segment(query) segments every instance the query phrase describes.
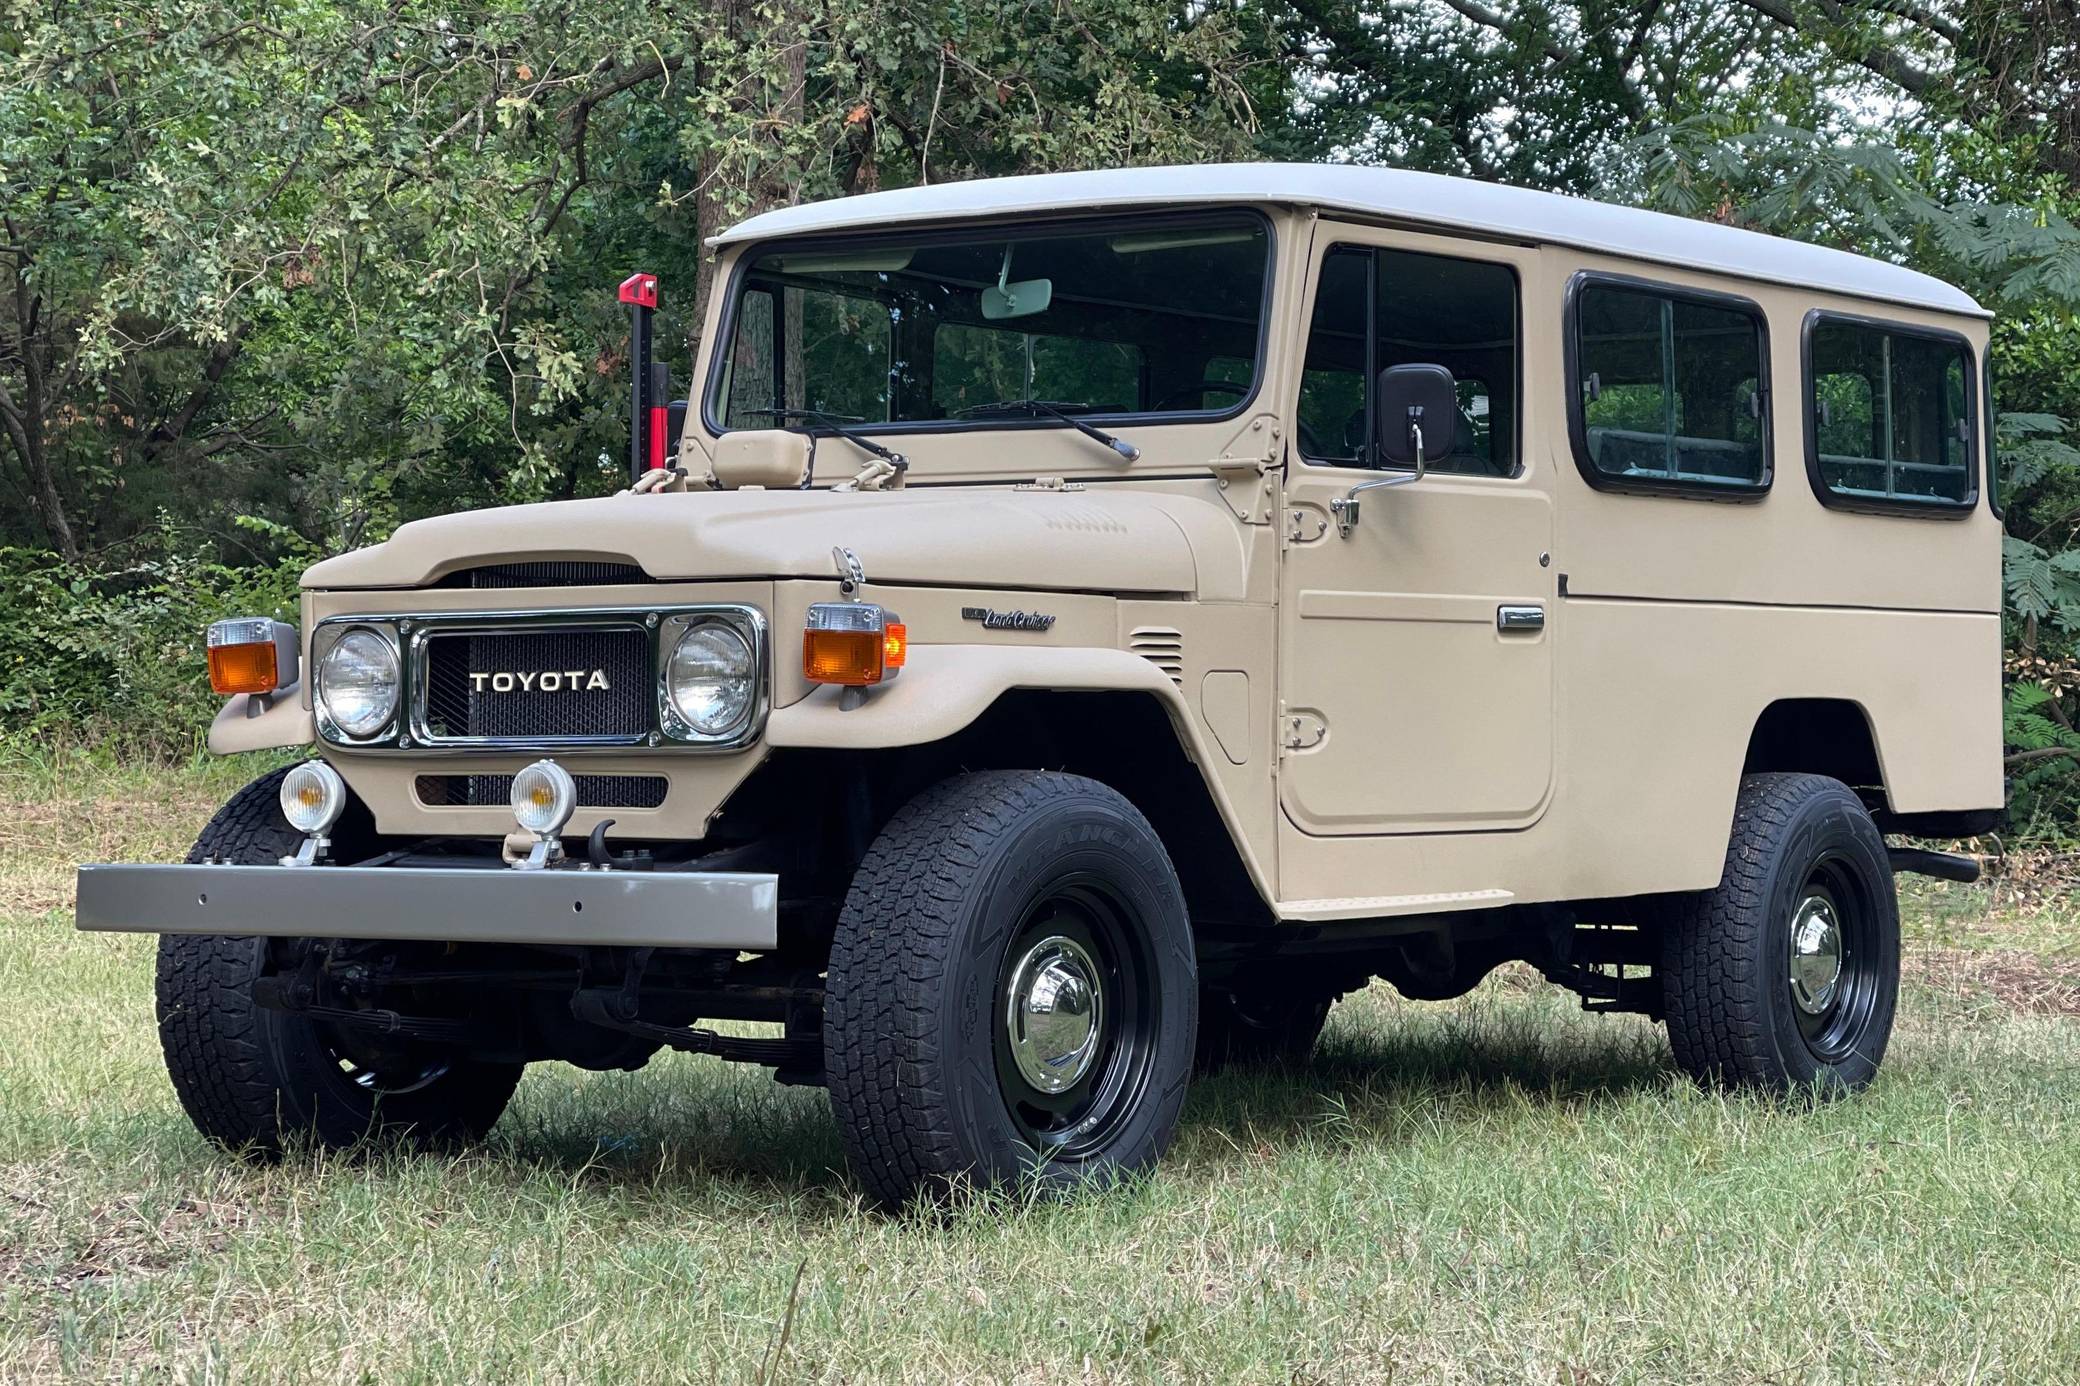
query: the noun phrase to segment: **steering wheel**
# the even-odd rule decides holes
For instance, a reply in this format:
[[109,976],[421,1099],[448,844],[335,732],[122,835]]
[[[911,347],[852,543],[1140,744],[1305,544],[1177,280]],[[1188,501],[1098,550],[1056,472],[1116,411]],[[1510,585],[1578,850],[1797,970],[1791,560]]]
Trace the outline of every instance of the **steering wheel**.
[[1251,388],[1249,384],[1217,379],[1202,379],[1197,383],[1172,390],[1159,398],[1151,408],[1151,412],[1166,412],[1194,396],[1202,396],[1210,392],[1230,394],[1239,399],[1247,395]]

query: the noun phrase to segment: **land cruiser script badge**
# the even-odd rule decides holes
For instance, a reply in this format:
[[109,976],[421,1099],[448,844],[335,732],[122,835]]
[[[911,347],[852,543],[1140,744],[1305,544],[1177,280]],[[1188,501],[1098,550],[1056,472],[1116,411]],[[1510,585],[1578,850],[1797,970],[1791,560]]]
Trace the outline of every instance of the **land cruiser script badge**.
[[1004,612],[990,608],[968,606],[961,609],[962,618],[979,622],[987,629],[1043,632],[1049,630],[1057,619],[1054,615],[1020,610]]
[[472,672],[470,676],[472,691],[481,693],[487,690],[499,693],[522,691],[553,693],[558,692],[609,691],[609,683],[602,669],[587,670],[506,672]]

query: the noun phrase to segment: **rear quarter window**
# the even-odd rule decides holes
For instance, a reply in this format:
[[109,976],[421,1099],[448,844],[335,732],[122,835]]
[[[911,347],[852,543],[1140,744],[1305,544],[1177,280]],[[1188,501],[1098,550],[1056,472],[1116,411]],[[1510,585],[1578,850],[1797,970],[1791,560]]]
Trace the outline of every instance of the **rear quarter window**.
[[1880,513],[1952,516],[1969,511],[1977,500],[1976,440],[1981,378],[1973,367],[1970,348],[1962,336],[1933,329],[1816,311],[1805,320],[1805,427],[1808,472],[1819,498],[1831,507]]

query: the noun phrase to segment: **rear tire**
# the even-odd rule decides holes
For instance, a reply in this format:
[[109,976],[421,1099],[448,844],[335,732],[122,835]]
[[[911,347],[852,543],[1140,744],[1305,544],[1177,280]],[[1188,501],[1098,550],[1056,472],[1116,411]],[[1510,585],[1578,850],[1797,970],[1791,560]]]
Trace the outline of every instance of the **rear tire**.
[[[269,953],[267,939],[163,934],[158,951],[156,992],[159,1033],[170,1077],[185,1111],[202,1135],[230,1150],[263,1156],[275,1155],[300,1132],[328,1148],[342,1148],[372,1137],[395,1138],[420,1147],[479,1139],[503,1113],[525,1065],[477,1062],[431,1046],[380,1042],[361,1032],[254,1005],[253,990]],[[278,792],[285,769],[256,780],[234,795],[203,830],[187,860],[267,865],[293,852],[302,838],[279,814]],[[334,837],[344,849],[366,813],[356,806]]]
[[856,871],[834,938],[828,969],[824,1036],[827,1085],[851,1168],[877,1202],[892,1208],[970,1179],[994,1186],[1030,1173],[1044,1184],[1062,1188],[1152,1165],[1173,1134],[1191,1071],[1197,999],[1196,956],[1182,892],[1162,844],[1138,809],[1098,782],[1059,773],[999,771],[953,777],[908,803],[883,829]]
[[1896,1009],[1900,959],[1900,929],[1894,882],[1884,840],[1857,795],[1837,780],[1810,774],[1758,774],[1742,781],[1721,883],[1715,889],[1672,899],[1666,919],[1661,972],[1671,1046],[1680,1065],[1702,1082],[1735,1089],[1855,1091],[1871,1083],[1886,1051]]

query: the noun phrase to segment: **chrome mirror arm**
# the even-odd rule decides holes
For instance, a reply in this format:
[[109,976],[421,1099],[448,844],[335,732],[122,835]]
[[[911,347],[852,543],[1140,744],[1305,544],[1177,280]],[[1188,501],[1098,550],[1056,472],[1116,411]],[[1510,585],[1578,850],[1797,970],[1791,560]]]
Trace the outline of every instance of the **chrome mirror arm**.
[[1375,479],[1354,486],[1342,497],[1331,501],[1330,508],[1340,538],[1348,539],[1360,519],[1359,494],[1367,490],[1408,484],[1422,479],[1426,473],[1423,436],[1420,424],[1411,420],[1410,428],[1415,450],[1415,464],[1412,471]]

